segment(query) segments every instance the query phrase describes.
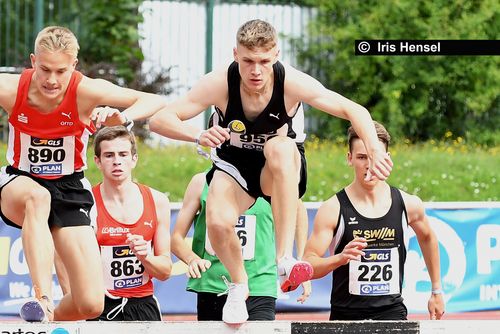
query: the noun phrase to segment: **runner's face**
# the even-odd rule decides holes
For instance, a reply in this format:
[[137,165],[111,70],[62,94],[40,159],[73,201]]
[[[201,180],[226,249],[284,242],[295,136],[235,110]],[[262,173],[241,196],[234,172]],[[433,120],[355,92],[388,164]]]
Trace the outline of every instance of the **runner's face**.
[[131,152],[131,144],[129,140],[125,138],[116,138],[112,140],[104,141],[100,142],[101,152],[101,156],[94,158],[97,166],[102,172],[104,179],[112,181],[123,181],[131,178],[132,169],[135,168],[137,161],[137,155],[133,156]]
[[269,50],[262,48],[249,49],[239,44],[233,51],[235,60],[239,66],[239,72],[242,79],[242,83],[246,89],[252,92],[261,92],[273,77],[273,70],[272,66],[276,63],[279,52],[279,50],[275,47]]
[[65,94],[67,88],[72,74],[75,69],[78,60],[73,56],[69,54],[61,52],[53,52],[43,51],[36,54],[37,55],[32,54],[30,55],[32,66],[35,70],[33,81],[41,95],[50,100],[57,100]]
[[[374,185],[378,183],[378,179],[373,180],[369,181],[364,181],[366,175],[369,168],[369,162],[367,153],[364,145],[361,139],[357,138],[352,141],[352,148],[348,155],[347,159],[349,166],[353,167],[355,174],[355,179],[367,185]],[[381,145],[381,149],[386,150],[384,145],[380,140],[377,144]]]

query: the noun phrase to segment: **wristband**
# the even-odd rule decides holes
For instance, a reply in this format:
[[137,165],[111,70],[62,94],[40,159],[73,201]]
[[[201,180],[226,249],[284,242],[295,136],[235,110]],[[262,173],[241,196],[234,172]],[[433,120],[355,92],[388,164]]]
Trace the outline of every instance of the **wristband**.
[[441,289],[434,289],[430,292],[434,295],[436,295],[443,294],[443,290]]
[[121,125],[123,126],[129,131],[131,131],[133,126],[134,126],[134,122],[133,120],[129,120],[127,116],[124,113],[123,115],[125,118],[125,122]]
[[206,159],[208,159],[210,158],[210,154],[204,151],[201,144],[200,143],[200,138],[205,131],[200,131],[199,135],[198,136],[195,140],[196,148],[198,154],[202,156]]

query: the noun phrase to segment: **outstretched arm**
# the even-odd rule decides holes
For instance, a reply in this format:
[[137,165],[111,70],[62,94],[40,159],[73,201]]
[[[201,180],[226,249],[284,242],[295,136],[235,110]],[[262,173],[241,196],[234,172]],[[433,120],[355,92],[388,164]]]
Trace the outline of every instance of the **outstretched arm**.
[[184,197],[182,207],[178,214],[176,224],[172,236],[172,252],[180,259],[188,265],[188,271],[187,275],[192,278],[200,278],[202,273],[206,271],[211,265],[209,261],[202,259],[194,252],[192,250],[185,240],[188,231],[191,226],[196,215],[201,207],[200,202],[200,198],[206,182],[205,179],[205,173],[199,173],[194,176],[187,187]]
[[388,154],[380,147],[373,121],[367,109],[337,93],[326,88],[317,80],[306,74],[291,67],[287,67],[287,76],[285,82],[285,88],[286,96],[291,96],[331,115],[350,121],[356,132],[365,145],[370,162],[370,167],[367,179],[374,177],[384,181],[390,174],[393,164]]
[[200,79],[185,96],[169,104],[154,116],[151,120],[149,126],[152,131],[164,136],[174,139],[192,142],[199,140],[202,145],[214,147],[228,139],[230,135],[226,131],[219,127],[204,132],[200,129],[188,124],[183,121],[193,118],[208,108],[213,105],[225,108],[227,103],[228,90],[227,86],[226,71],[216,71],[207,74]]
[[126,119],[133,120],[145,119],[153,115],[165,106],[165,101],[161,96],[118,86],[106,80],[84,77],[78,88],[77,98],[80,116],[84,121],[88,118],[94,117],[91,120],[96,120],[95,115],[91,115],[95,107],[102,106],[108,106],[118,108],[126,108],[122,114],[118,114],[119,117],[111,118],[106,121],[106,117],[99,118],[96,125],[100,126],[101,120],[106,126],[119,125],[125,123]]
[[430,319],[441,319],[444,313],[445,306],[441,289],[440,270],[440,263],[438,243],[436,236],[430,227],[422,201],[416,196],[410,195],[403,193],[408,215],[409,225],[414,230],[423,255],[430,278],[432,286],[432,291],[428,303],[428,308]]

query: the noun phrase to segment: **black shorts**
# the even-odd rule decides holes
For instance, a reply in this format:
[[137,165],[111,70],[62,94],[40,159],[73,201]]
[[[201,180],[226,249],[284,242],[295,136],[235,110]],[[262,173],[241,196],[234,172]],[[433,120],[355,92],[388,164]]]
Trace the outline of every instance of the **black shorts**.
[[[219,296],[215,293],[197,292],[197,317],[198,321],[222,321],[222,310],[227,298],[227,295]],[[264,296],[250,296],[246,301],[247,309],[249,316],[249,320],[265,321],[268,320],[275,320],[276,299],[274,297]]]
[[[39,178],[11,166],[7,166],[6,171],[7,174],[29,177],[36,182],[49,191],[51,198],[51,208],[48,221],[49,227],[91,226],[91,213],[94,203],[93,197],[90,184],[84,176],[83,172],[76,172],[70,175],[63,176],[57,179],[45,179]],[[0,211],[0,216],[6,224],[18,228],[22,228],[10,220]],[[8,194],[1,194],[7,197]],[[4,189],[1,187],[0,192]],[[9,183],[5,183],[4,186]]]
[[[252,155],[248,153],[249,159],[224,159],[224,156],[215,162],[206,176],[207,183],[210,184],[214,173],[217,170],[224,172],[230,176],[251,196],[255,198],[262,197],[269,199],[269,197],[263,194],[260,182],[261,173],[265,163],[265,159],[263,154],[257,154],[252,151]],[[299,151],[301,160],[300,173],[300,178],[298,186],[299,198],[300,198],[306,193],[307,179],[307,161],[306,161],[304,145],[300,143],[297,143],[297,147]]]
[[370,308],[366,309],[332,309],[331,311],[329,320],[407,320],[407,316],[408,312],[406,306],[401,302],[399,303],[383,307]]
[[[98,318],[92,319],[92,321],[162,321],[162,316],[158,300],[152,295],[150,296],[135,298],[121,298],[113,299],[105,295],[105,304],[103,312]],[[124,301],[125,305],[121,306]]]

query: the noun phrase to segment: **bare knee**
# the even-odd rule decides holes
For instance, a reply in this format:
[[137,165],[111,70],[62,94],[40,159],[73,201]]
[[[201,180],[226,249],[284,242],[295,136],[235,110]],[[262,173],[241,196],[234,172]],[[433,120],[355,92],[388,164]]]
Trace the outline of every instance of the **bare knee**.
[[83,319],[92,319],[96,318],[102,314],[104,307],[104,295],[100,295],[100,297],[96,296],[92,298],[91,297],[87,297],[75,302],[79,313]]
[[210,236],[214,236],[214,235],[223,239],[227,238],[227,235],[234,233],[234,225],[236,222],[238,217],[233,215],[229,213],[225,210],[211,209],[213,210],[207,210],[206,215],[207,213],[207,228]]
[[289,169],[290,166],[296,164],[296,156],[298,153],[296,145],[294,141],[287,137],[278,136],[267,142],[264,149],[264,153],[266,158],[266,163],[272,170]]
[[50,209],[51,200],[51,196],[48,190],[40,186],[34,187],[28,191],[25,197],[26,210],[39,210],[43,208]]

